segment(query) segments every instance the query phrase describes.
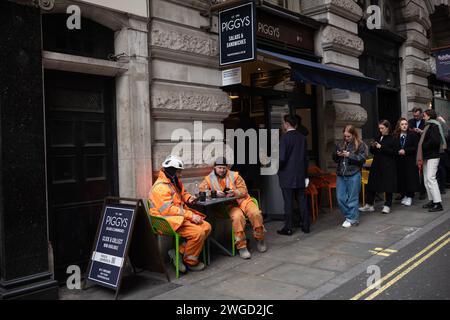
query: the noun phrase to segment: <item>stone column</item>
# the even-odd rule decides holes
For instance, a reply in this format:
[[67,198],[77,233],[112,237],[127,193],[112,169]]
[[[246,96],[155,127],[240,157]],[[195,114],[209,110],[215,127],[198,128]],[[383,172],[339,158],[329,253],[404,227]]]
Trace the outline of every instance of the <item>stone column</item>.
[[151,145],[150,100],[149,91],[148,61],[147,28],[146,21],[130,20],[129,24],[134,28],[123,28],[115,33],[115,54],[125,53],[128,58],[128,71],[116,77],[117,134],[118,138],[119,182],[119,192],[121,197],[146,198],[149,188],[152,184]]
[[432,93],[428,86],[428,81],[427,77],[431,74],[431,69],[427,61],[430,56],[429,33],[431,28],[431,24],[429,16],[434,8],[429,1],[401,1],[397,3],[396,12],[398,19],[397,30],[407,39],[400,48],[400,56],[402,60],[400,73],[402,116],[410,116],[409,112],[415,107],[419,107],[423,109],[428,109],[428,103],[432,100]]
[[[326,23],[316,34],[316,54],[323,57],[322,63],[341,69],[360,74],[358,57],[362,54],[364,47],[363,41],[358,36],[358,29],[357,22],[364,16],[361,8],[352,0],[306,0],[302,3],[302,14]],[[360,94],[356,92],[329,90],[323,88],[318,90],[324,98],[318,100],[324,103],[318,107],[318,123],[322,124],[318,139],[326,145],[321,147],[321,166],[330,168],[336,166],[331,160],[331,154],[334,149],[334,144],[337,139],[342,139],[342,131],[345,125],[351,124],[361,128],[367,120],[367,113],[361,106]]]
[[0,299],[58,299],[58,284],[52,279],[52,274],[49,270],[48,253],[45,141],[41,41],[41,18],[39,9],[6,1],[0,1],[0,19],[2,27],[2,35],[0,39],[0,125],[1,131],[0,148],[1,152],[0,191]]

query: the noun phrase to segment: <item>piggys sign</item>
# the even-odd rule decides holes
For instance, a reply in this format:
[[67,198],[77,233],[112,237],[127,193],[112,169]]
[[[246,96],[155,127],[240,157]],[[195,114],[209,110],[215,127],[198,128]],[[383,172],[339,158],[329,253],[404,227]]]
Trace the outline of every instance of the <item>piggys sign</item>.
[[219,12],[219,31],[220,53],[220,66],[254,60],[255,58],[256,47],[255,34],[255,9],[253,1],[245,4],[228,9]]

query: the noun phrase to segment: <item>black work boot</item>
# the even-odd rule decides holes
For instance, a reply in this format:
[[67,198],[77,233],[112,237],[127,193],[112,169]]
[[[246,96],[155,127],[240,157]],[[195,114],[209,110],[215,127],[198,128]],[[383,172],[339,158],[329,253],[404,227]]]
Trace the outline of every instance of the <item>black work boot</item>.
[[438,203],[433,203],[433,206],[427,211],[431,212],[434,212],[443,211],[443,208],[441,203],[440,202]]
[[427,204],[423,205],[424,210],[425,209],[429,209],[432,208],[434,204],[433,201],[429,201]]

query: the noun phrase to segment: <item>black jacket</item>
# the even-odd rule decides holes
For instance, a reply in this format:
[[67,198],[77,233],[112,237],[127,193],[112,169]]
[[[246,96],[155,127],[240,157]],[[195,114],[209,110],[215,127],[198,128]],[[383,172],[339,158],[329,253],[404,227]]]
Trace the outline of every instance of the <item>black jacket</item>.
[[280,156],[279,154],[280,165],[278,173],[280,186],[282,189],[297,188],[305,188],[305,178],[307,177],[308,159],[307,143],[304,135],[295,130],[291,130],[283,135],[280,142]]
[[[403,148],[405,151],[405,155],[399,155],[397,150],[396,156],[397,170],[397,192],[402,193],[409,193],[416,192],[420,191],[420,187],[419,172],[418,168],[416,164],[416,157],[418,144],[419,140],[419,136],[412,132],[407,132],[406,139]],[[396,137],[394,138],[398,151],[402,149],[400,137]]]
[[422,147],[423,157],[424,160],[440,158],[440,150],[441,138],[439,130],[439,127],[435,124],[431,123],[429,128],[426,133],[424,138]]
[[[336,172],[338,176],[352,176],[360,171],[367,157],[368,149],[367,151],[367,146],[363,143],[359,146],[358,150],[355,150],[355,145],[352,141],[343,148],[341,143],[336,145],[335,150],[333,154],[333,159],[337,164],[337,170]],[[337,151],[341,150],[350,151],[350,156],[346,158],[337,156]]]
[[392,136],[383,136],[381,141],[381,136],[374,140],[381,144],[380,150],[372,146],[370,147],[370,151],[374,156],[370,170],[367,188],[368,191],[383,192],[388,192],[392,193],[397,191],[396,153],[398,153],[398,149]]
[[[408,123],[409,129],[413,129],[416,128],[416,121],[413,117],[413,119],[408,120]],[[425,125],[425,120],[423,119],[421,119],[420,123],[418,128],[422,130],[424,129]]]

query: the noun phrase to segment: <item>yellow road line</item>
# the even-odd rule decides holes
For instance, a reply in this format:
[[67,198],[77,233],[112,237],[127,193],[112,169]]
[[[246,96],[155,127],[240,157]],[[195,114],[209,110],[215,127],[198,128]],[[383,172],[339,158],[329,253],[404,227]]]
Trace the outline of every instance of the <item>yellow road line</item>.
[[448,243],[450,242],[449,238],[442,243],[426,255],[405,270],[378,290],[373,293],[368,297],[364,300],[371,300],[373,299],[390,287],[401,279],[418,266],[438,251]]
[[448,236],[450,235],[450,231],[448,231],[448,232],[429,245],[421,251],[411,258],[392,271],[384,277],[362,291],[350,299],[351,300],[357,300],[368,293],[370,291],[382,284],[385,281],[393,276],[398,272],[409,264],[417,259],[428,251],[430,250],[437,244],[443,240]]
[[399,251],[391,249],[386,249],[382,251],[392,253],[395,253]]

